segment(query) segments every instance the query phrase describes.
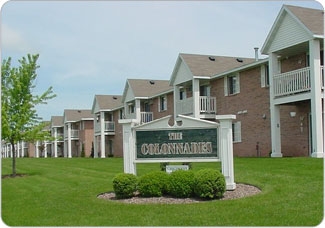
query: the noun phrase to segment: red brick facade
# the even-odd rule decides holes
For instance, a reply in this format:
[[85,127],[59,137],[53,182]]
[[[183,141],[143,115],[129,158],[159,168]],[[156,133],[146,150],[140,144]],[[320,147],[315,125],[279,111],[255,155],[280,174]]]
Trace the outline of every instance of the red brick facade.
[[259,156],[268,156],[271,149],[270,122],[269,99],[269,87],[261,88],[261,74],[260,65],[259,67],[240,72],[240,93],[233,95],[225,96],[224,91],[224,78],[222,78],[211,81],[211,96],[215,96],[217,99],[217,111],[218,115],[235,114],[237,119],[233,122],[240,121],[241,123],[241,142],[234,143],[234,156],[257,156],[257,149],[256,147],[258,144]]

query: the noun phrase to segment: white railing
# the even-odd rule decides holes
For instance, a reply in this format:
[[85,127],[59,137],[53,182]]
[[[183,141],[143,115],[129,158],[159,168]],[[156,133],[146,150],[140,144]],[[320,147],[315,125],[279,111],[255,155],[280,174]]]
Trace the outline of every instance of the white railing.
[[305,67],[307,68],[304,68],[288,72],[280,74],[274,75],[273,79],[274,91],[274,97],[290,95],[303,92],[310,91],[311,86],[310,75],[310,67]]
[[71,129],[71,138],[79,138],[79,130],[77,130]]
[[[202,114],[217,114],[216,97],[204,96],[200,96],[199,99],[199,112]],[[193,97],[188,98],[183,100],[176,101],[176,113],[179,114],[184,114],[184,115],[193,113]]]
[[153,113],[151,112],[140,112],[141,118],[141,123],[145,123],[149,122],[153,120]]
[[189,97],[191,98],[188,98],[181,100],[176,101],[176,113],[179,114],[184,114],[184,115],[193,113],[193,97]]
[[114,132],[115,130],[115,123],[111,121],[105,121],[104,123],[105,129],[104,127],[105,131]]
[[216,97],[202,96],[200,96],[200,113],[212,114],[216,114]]

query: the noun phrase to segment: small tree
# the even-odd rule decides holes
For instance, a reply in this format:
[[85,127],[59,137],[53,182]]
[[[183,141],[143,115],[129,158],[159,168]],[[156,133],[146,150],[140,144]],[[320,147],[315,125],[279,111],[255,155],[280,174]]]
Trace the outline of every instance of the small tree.
[[12,164],[12,176],[16,176],[16,163],[15,144],[20,141],[29,141],[37,139],[41,139],[46,136],[42,132],[44,125],[40,122],[41,118],[38,117],[35,107],[40,104],[46,104],[46,101],[55,97],[56,96],[53,92],[50,86],[42,95],[33,95],[33,88],[35,88],[35,81],[37,76],[36,71],[39,67],[36,62],[37,62],[39,55],[32,55],[28,54],[27,57],[24,57],[19,61],[20,67],[11,67],[11,57],[3,61],[1,71],[1,123],[2,139],[10,143],[13,151]]

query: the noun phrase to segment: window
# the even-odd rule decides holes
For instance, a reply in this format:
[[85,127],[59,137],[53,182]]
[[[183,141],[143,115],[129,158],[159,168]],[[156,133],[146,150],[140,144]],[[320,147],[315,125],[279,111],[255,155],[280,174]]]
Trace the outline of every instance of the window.
[[128,106],[129,110],[129,114],[130,114],[134,113],[135,109],[134,104],[129,104]]
[[159,99],[159,105],[158,110],[159,112],[166,111],[167,109],[167,99],[165,94],[164,96],[160,96]]
[[233,142],[235,143],[238,142],[241,142],[241,122],[239,121],[232,124]]
[[179,95],[179,99],[182,100],[186,99],[186,93],[184,88],[182,88],[181,90],[180,88]]
[[123,109],[120,109],[119,112],[119,119],[124,119],[124,114]]
[[267,65],[262,65],[261,68],[261,87],[269,87],[269,66]]
[[224,84],[225,96],[237,94],[240,92],[239,74],[235,74],[237,75],[231,75],[224,78]]

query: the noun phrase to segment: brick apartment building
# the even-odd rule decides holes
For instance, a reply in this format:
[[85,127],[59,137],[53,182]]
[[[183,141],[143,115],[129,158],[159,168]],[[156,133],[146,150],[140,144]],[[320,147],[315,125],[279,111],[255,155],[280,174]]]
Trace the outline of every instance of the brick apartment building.
[[[261,53],[270,56],[264,59],[259,59],[257,47],[255,50],[255,58],[232,57],[211,55],[188,54],[182,53],[178,56],[170,80],[128,79],[122,95],[95,95],[92,110],[75,110],[65,111],[63,124],[64,138],[64,157],[79,156],[83,147],[88,157],[94,143],[94,157],[122,156],[122,126],[117,123],[119,119],[135,119],[141,124],[169,115],[173,115],[175,119],[180,114],[207,120],[214,121],[216,115],[233,114],[237,117],[233,122],[234,156],[254,157],[259,156],[265,157],[300,156],[323,157],[324,151],[324,57],[324,12],[320,10],[284,5],[280,11],[261,49]],[[6,149],[6,155],[10,154],[10,150]],[[52,154],[55,153],[52,146]]]
[[91,153],[94,132],[93,119],[93,115],[90,110],[74,110],[68,109],[64,111],[63,119],[64,123],[64,156],[69,158],[74,157],[78,157],[82,156],[89,157]]
[[122,146],[122,136],[121,138],[122,130],[122,126],[118,125],[118,120],[123,118],[124,112],[123,105],[121,101],[123,96],[117,95],[95,95],[92,108],[92,112],[94,116],[94,135],[93,139],[94,153],[93,157],[99,157],[103,158],[111,156],[116,156],[120,157],[123,155]]
[[271,134],[272,148],[272,156],[276,157],[280,157],[284,155],[301,156],[323,157],[324,153],[324,68],[324,11],[293,6],[284,5],[280,11],[270,31],[262,48],[262,53],[269,56],[270,87]]

